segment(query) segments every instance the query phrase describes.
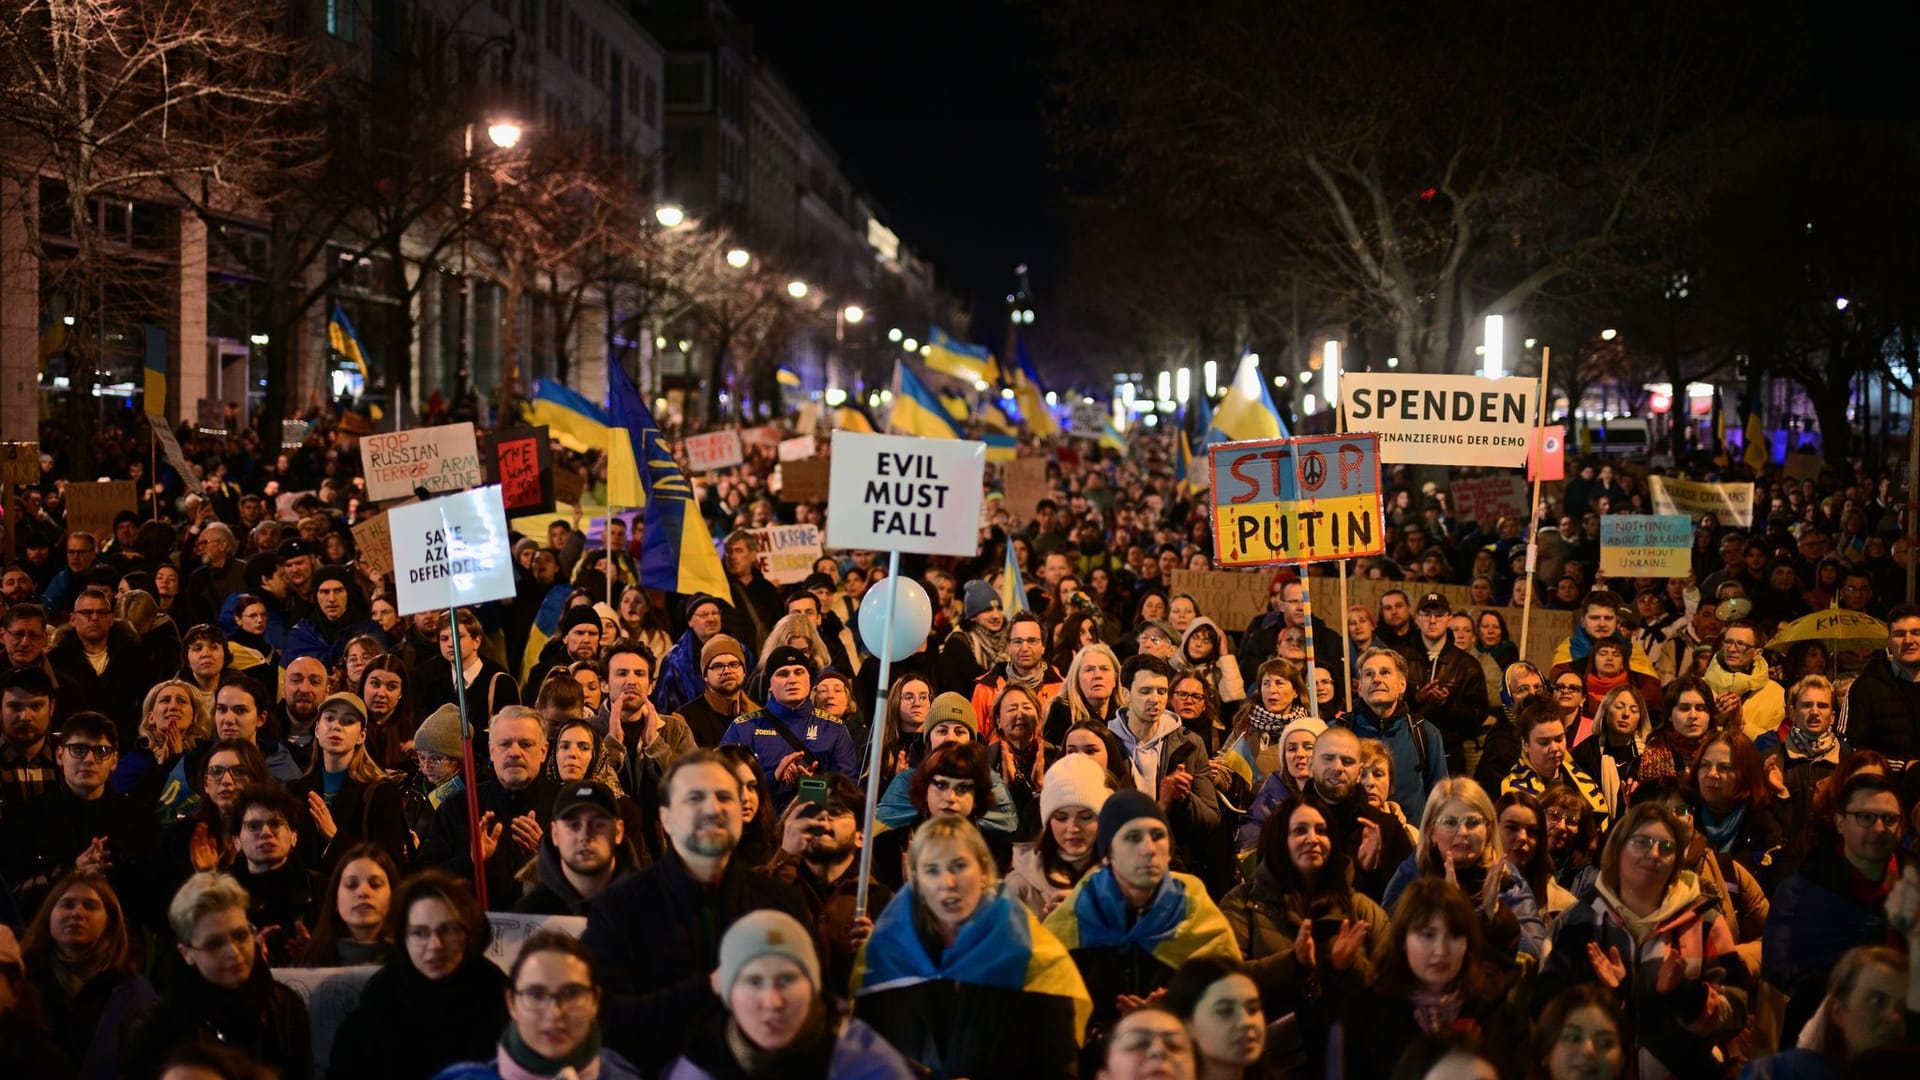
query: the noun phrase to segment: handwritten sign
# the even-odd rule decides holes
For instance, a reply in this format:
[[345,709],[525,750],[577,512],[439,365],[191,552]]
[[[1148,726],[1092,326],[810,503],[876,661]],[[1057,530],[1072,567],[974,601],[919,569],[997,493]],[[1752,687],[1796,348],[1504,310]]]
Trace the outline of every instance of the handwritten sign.
[[553,513],[555,503],[554,470],[549,428],[540,426],[503,430],[494,435],[491,463],[494,478],[501,486],[504,505],[510,515]]
[[402,616],[511,597],[515,594],[507,520],[499,486],[489,486],[395,508],[385,514],[390,532],[397,610]]
[[814,524],[765,527],[749,530],[756,561],[763,575],[776,585],[798,584],[811,573],[813,564],[822,554],[819,529]]
[[778,444],[778,461],[785,462],[810,458],[816,453],[816,445],[813,435],[807,434],[783,440]]
[[40,480],[39,449],[36,442],[9,442],[0,443],[0,482],[11,484],[32,484]]
[[1718,483],[1686,481],[1663,476],[1649,475],[1647,482],[1654,509],[1658,514],[1683,514],[1697,521],[1704,514],[1713,514],[1722,526],[1752,527],[1754,486],[1751,482]]
[[1018,521],[1027,522],[1034,519],[1038,502],[1048,494],[1047,463],[1045,458],[1021,458],[1005,464],[1005,484],[1006,506],[1010,515]]
[[411,497],[419,487],[431,492],[457,491],[483,483],[483,473],[472,422],[435,427],[419,428],[363,437],[359,441],[369,497],[375,501]]
[[1097,438],[1112,415],[1108,409],[1097,402],[1082,401],[1074,403],[1070,416],[1070,431],[1076,437]]
[[1380,435],[1381,459],[1388,463],[1440,463],[1465,466],[1520,467],[1526,460],[1539,385],[1535,380],[1519,378],[1492,379],[1473,375],[1441,375],[1388,372],[1348,372],[1341,375],[1339,386],[1349,428],[1357,432],[1376,432]]
[[487,950],[486,957],[504,971],[510,970],[522,947],[535,933],[545,930],[557,931],[578,939],[585,931],[586,917],[561,915],[537,915],[490,911],[486,914],[492,929],[491,941]]
[[138,498],[134,481],[71,482],[66,489],[67,525],[70,532],[86,531],[102,540],[111,533],[115,516],[122,511],[137,511]]
[[1605,574],[1626,577],[1685,577],[1691,572],[1693,521],[1686,515],[1638,515],[1608,514],[1601,518],[1600,570]]
[[802,460],[786,461],[776,467],[782,480],[781,497],[787,501],[793,503],[825,501],[830,495],[831,459],[827,457],[815,457]]
[[835,435],[828,503],[827,537],[833,547],[968,556],[976,555],[986,444],[975,441],[864,434],[842,431]]
[[1458,478],[1451,481],[1450,487],[1455,517],[1490,527],[1503,516],[1526,520],[1527,492],[1525,483],[1519,475],[1495,475],[1475,478]]
[[1379,480],[1379,441],[1374,435],[1364,435],[1258,440],[1213,445],[1209,451],[1214,481],[1211,493],[1217,565],[1224,569],[1376,555],[1385,551],[1385,528]]
[[1169,594],[1188,593],[1194,596],[1200,613],[1220,624],[1223,629],[1236,633],[1269,610],[1268,588],[1272,575],[1268,573],[1176,570],[1171,574]]
[[162,454],[168,462],[183,479],[192,484],[198,484],[202,478],[202,470],[186,457],[172,430],[164,423],[150,424],[150,429],[155,439],[160,445]]
[[561,503],[576,507],[584,494],[585,482],[579,473],[569,469],[556,471],[553,475],[554,496],[556,503]]
[[357,553],[367,566],[379,574],[390,575],[394,569],[392,545],[388,519],[384,513],[358,522],[352,526],[351,531]]
[[740,431],[730,428],[688,437],[685,443],[689,472],[704,472],[741,465],[745,459]]

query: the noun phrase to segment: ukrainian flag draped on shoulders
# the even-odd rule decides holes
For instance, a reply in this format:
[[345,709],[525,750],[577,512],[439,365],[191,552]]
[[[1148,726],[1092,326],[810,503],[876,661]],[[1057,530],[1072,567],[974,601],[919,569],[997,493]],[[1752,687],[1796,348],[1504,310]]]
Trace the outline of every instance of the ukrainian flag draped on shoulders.
[[1131,946],[1176,969],[1193,957],[1214,956],[1241,960],[1240,950],[1226,919],[1197,877],[1170,871],[1149,906],[1135,918],[1130,916],[1129,905],[1109,869],[1099,869],[1084,876],[1046,919],[1045,927],[1070,952],[1076,949],[1121,949]]
[[[609,363],[610,415],[617,443],[626,442],[640,469],[640,481],[644,491],[643,551],[637,572],[641,586],[687,595],[705,593],[724,598],[732,594],[708,528],[696,502],[692,486],[666,446],[655,421],[639,397],[636,387],[620,364]],[[625,440],[616,438],[624,430]]]
[[914,926],[915,897],[909,884],[882,910],[856,960],[852,981],[855,997],[944,980],[966,984],[1070,998],[1074,1005],[1075,1042],[1082,1042],[1093,1004],[1078,970],[1066,948],[1032,914],[1028,906],[1003,891],[986,897],[960,930],[953,945],[933,956]]

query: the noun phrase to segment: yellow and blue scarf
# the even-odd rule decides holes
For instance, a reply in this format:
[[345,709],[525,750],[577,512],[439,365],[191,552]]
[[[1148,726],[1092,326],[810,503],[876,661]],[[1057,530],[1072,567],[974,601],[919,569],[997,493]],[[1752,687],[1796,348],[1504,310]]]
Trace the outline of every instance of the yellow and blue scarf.
[[1175,969],[1195,956],[1219,956],[1239,960],[1241,952],[1226,919],[1197,877],[1171,872],[1147,908],[1130,921],[1128,906],[1110,869],[1104,867],[1084,877],[1046,920],[1045,926],[1068,950],[1136,948]]

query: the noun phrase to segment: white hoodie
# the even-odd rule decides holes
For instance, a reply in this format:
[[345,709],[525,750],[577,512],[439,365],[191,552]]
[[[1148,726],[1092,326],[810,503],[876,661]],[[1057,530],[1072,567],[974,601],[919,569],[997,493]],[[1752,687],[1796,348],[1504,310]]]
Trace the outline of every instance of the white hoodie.
[[1122,709],[1116,713],[1109,726],[1119,740],[1133,768],[1136,788],[1153,796],[1158,793],[1158,782],[1162,775],[1162,759],[1166,740],[1186,730],[1176,713],[1163,709],[1156,720],[1148,738],[1141,740],[1136,738],[1128,725],[1128,710]]

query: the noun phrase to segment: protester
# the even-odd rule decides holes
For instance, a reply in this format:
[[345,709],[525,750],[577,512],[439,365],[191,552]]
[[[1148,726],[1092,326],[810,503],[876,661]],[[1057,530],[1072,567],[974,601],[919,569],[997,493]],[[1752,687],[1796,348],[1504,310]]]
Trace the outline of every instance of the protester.
[[361,843],[343,852],[319,898],[323,908],[312,928],[312,939],[303,958],[306,967],[329,967],[384,963],[393,957],[397,942],[390,936],[389,916],[399,875],[391,855],[380,844]]
[[144,975],[132,928],[112,886],[98,873],[75,870],[53,884],[20,943],[26,977],[40,996],[53,1039],[82,1080],[109,1080],[116,1075],[123,1028],[156,1001],[156,990]]

